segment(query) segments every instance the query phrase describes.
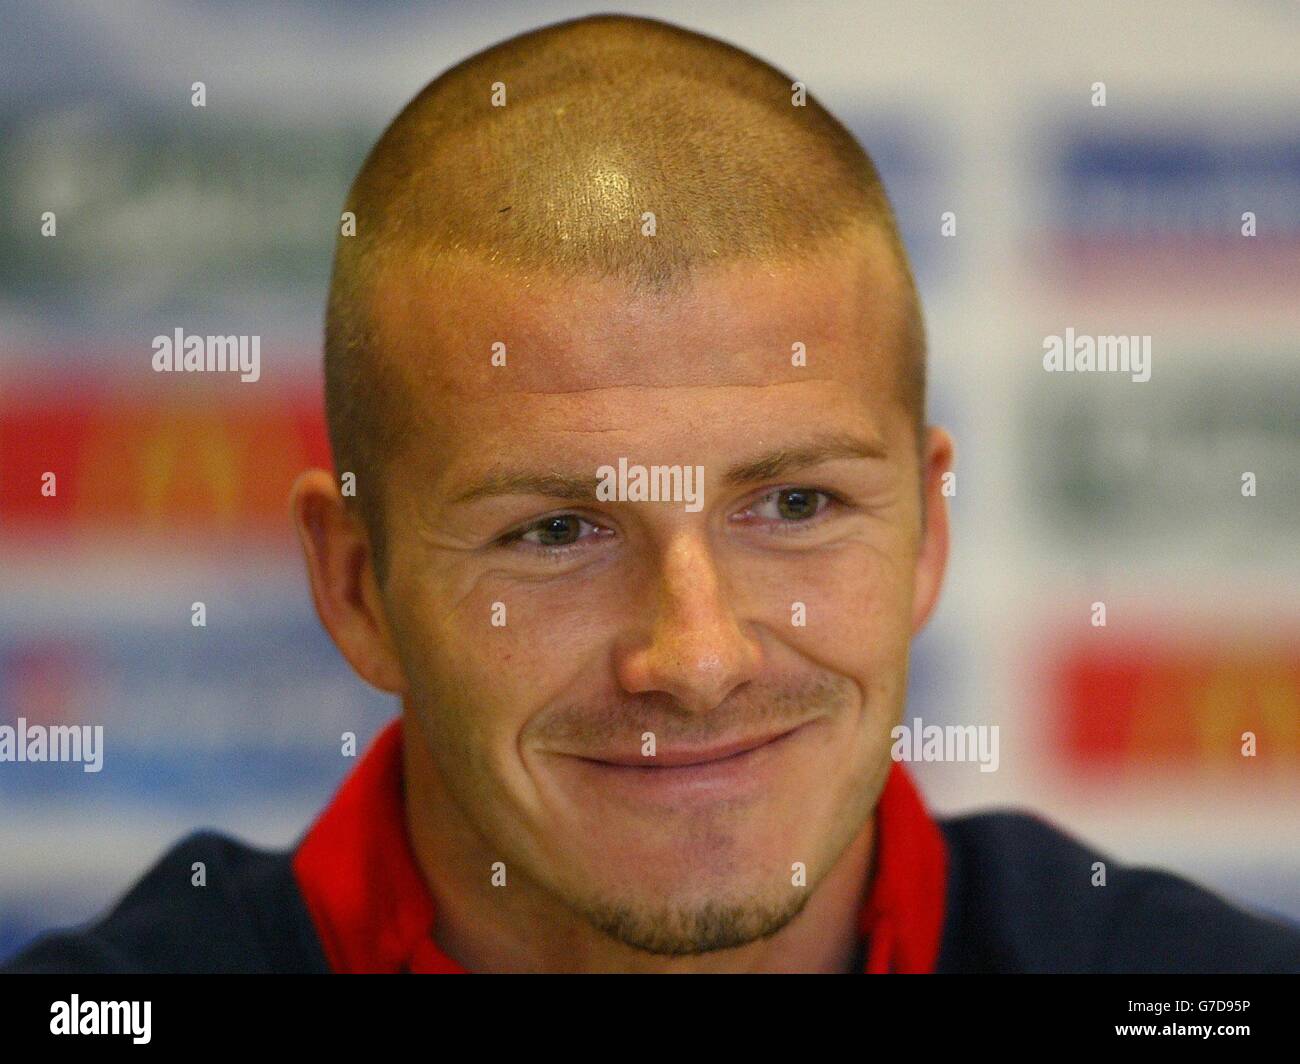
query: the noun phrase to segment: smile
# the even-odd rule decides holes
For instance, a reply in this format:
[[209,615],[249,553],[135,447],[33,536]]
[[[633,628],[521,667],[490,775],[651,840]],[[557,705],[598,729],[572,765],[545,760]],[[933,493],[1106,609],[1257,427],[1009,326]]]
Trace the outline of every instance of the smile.
[[781,740],[796,731],[800,726],[757,738],[736,740],[710,747],[695,749],[680,747],[659,751],[652,758],[637,753],[627,754],[617,753],[606,756],[581,758],[599,764],[620,767],[631,767],[649,770],[686,767],[716,763],[733,759]]
[[643,756],[638,752],[601,752],[600,756],[567,755],[562,758],[581,789],[600,798],[625,799],[640,806],[656,802],[732,800],[754,797],[771,788],[810,724],[806,723],[780,732],[703,747],[674,747],[658,750],[655,757]]

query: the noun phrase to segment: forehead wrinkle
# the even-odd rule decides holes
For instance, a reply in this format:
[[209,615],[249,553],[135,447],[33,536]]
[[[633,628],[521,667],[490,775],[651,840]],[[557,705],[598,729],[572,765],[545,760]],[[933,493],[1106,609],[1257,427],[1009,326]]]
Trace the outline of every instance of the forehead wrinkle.
[[490,399],[498,395],[531,395],[541,397],[552,397],[612,391],[634,390],[651,391],[671,391],[684,389],[697,390],[712,390],[742,388],[766,388],[815,383],[842,383],[833,378],[818,377],[789,381],[777,381],[758,383],[741,382],[718,384],[703,384],[689,383],[660,385],[634,383],[610,385],[596,385],[580,388],[546,390],[542,391],[524,388],[495,390],[481,398]]
[[[877,319],[868,326],[860,318],[865,308],[856,306],[856,323],[866,327],[865,334],[855,327],[852,335],[867,348],[860,352],[848,351],[842,342],[829,345],[829,357],[844,370],[843,376],[807,376],[807,367],[791,367],[785,347],[773,351],[769,378],[716,383],[716,371],[701,361],[680,360],[675,366],[655,362],[651,349],[617,367],[604,364],[598,354],[574,346],[552,359],[552,366],[544,367],[528,359],[527,348],[522,360],[512,358],[509,369],[490,367],[468,354],[458,316],[436,320],[416,350],[400,334],[410,335],[407,314],[379,315],[382,326],[398,326],[396,336],[384,327],[385,340],[375,353],[388,367],[390,423],[415,428],[415,422],[438,419],[438,396],[454,397],[460,405],[535,399],[540,403],[584,396],[595,400],[605,393],[650,396],[726,394],[726,389],[756,391],[794,384],[823,385],[838,384],[865,397],[891,386],[887,378],[898,370],[880,338],[891,323]],[[664,383],[631,380],[562,386],[530,387],[526,378],[532,374],[545,386],[548,379],[589,377],[599,373],[678,375],[680,379]],[[742,341],[742,349],[726,355],[745,376],[757,377],[763,367],[754,363],[763,350]],[[421,302],[409,286],[409,282],[385,286],[388,307],[412,310]],[[555,336],[549,314],[524,301],[524,309],[539,337]],[[804,331],[811,345],[820,330]],[[456,421],[455,411],[447,411],[446,422]],[[372,291],[372,299],[380,300],[379,291]],[[560,341],[567,346],[571,331]],[[713,353],[718,348],[701,341]]]
[[[402,335],[424,334],[428,340],[411,360],[415,365],[459,350],[486,351],[489,340],[500,340],[533,352],[548,349],[558,372],[581,371],[584,356],[637,369],[638,360],[657,355],[653,335],[688,328],[711,354],[718,347],[710,337],[729,336],[739,349],[764,350],[771,335],[786,335],[823,345],[839,337],[888,350],[893,344],[899,278],[880,250],[858,247],[850,259],[830,259],[817,272],[802,264],[743,263],[704,271],[681,297],[671,301],[625,297],[626,287],[608,280],[544,276],[545,284],[521,286],[512,273],[475,258],[430,264],[417,257],[392,256],[383,267],[383,280],[370,293],[373,311],[382,323],[394,325],[399,333],[383,346],[396,352],[405,347]],[[776,309],[793,298],[798,309],[795,321]],[[583,313],[591,306],[604,306],[609,312],[593,316]],[[780,362],[788,363],[788,348],[782,345]],[[684,368],[704,371],[697,359]],[[834,295],[828,288],[827,273],[833,280]],[[453,291],[457,310],[449,311]]]

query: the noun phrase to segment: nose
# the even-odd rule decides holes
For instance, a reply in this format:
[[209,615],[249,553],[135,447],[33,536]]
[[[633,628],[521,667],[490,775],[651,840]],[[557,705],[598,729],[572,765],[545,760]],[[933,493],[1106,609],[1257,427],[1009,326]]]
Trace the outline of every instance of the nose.
[[685,711],[695,714],[707,712],[721,703],[735,688],[757,676],[762,664],[761,648],[752,635],[746,633],[739,621],[704,534],[688,533],[680,536],[664,548],[653,576],[653,588],[643,624],[616,650],[616,670],[619,682],[628,693],[661,692],[671,695]]

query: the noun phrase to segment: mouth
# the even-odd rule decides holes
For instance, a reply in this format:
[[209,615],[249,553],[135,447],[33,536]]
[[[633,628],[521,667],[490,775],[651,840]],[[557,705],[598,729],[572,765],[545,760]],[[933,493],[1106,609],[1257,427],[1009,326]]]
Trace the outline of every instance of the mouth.
[[644,769],[649,771],[710,765],[733,760],[782,740],[803,726],[799,725],[762,736],[735,740],[706,747],[690,747],[682,746],[656,750],[655,756],[645,756],[637,752],[627,753],[622,751],[596,756],[575,755],[581,759],[598,765]]
[[754,801],[780,787],[783,770],[789,771],[803,735],[813,729],[811,721],[785,730],[698,747],[672,746],[658,749],[655,756],[641,756],[639,749],[584,755],[567,755],[559,758],[572,784],[586,801],[612,801],[644,813],[655,805],[664,810],[676,808],[682,803]]

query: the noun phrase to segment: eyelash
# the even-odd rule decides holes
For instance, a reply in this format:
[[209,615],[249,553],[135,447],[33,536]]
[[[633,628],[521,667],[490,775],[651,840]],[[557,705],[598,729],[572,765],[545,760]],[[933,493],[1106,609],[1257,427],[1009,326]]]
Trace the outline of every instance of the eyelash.
[[[563,560],[574,551],[586,549],[578,542],[557,546],[546,546],[525,541],[523,537],[542,528],[547,522],[563,517],[574,517],[580,522],[597,528],[596,523],[573,511],[564,511],[541,518],[511,533],[506,534],[499,542],[504,547],[523,550],[545,560]],[[800,485],[782,487],[770,490],[756,500],[747,510],[755,507],[781,494],[799,491],[812,493],[824,497],[826,501],[812,517],[796,521],[777,521],[778,535],[798,535],[814,524],[821,524],[829,510],[845,506],[845,500],[837,493],[824,489]]]
[[802,520],[790,521],[777,521],[779,535],[797,535],[824,520],[828,511],[845,505],[845,500],[837,493],[807,485],[780,487],[767,492],[756,501],[755,506],[782,494],[792,492],[807,492],[825,497],[826,503],[822,506],[810,517]]
[[580,522],[597,528],[596,523],[570,511],[565,511],[547,516],[506,535],[500,542],[503,547],[523,550],[545,560],[561,561],[574,551],[587,549],[579,542],[557,546],[547,546],[525,542],[523,537],[532,532],[540,530],[547,522],[564,517],[574,517]]

